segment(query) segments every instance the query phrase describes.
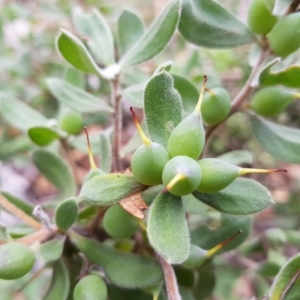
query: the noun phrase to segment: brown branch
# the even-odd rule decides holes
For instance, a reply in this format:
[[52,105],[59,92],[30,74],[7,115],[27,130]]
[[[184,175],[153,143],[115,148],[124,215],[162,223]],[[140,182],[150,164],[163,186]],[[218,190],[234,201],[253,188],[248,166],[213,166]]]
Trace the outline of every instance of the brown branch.
[[42,229],[38,231],[21,238],[15,240],[13,241],[23,243],[27,245],[31,245],[38,242],[41,243],[46,241],[50,239],[56,235],[58,231],[58,229],[57,228],[52,231],[50,231],[47,229]]
[[174,271],[172,267],[164,258],[157,254],[156,256],[163,270],[165,281],[167,291],[168,299],[169,300],[181,300],[181,297],[179,293],[177,281]]

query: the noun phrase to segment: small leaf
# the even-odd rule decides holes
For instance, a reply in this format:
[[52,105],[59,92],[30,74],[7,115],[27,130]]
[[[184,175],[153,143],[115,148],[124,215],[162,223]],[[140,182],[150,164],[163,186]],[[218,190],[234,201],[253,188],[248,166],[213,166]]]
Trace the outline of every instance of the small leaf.
[[137,218],[143,219],[145,216],[143,210],[147,210],[148,208],[147,204],[146,204],[141,196],[141,191],[119,201],[119,203],[123,208],[125,210],[129,213]]
[[160,64],[156,69],[153,74],[153,77],[163,72],[163,71],[168,72],[172,69],[173,63],[173,62],[169,60],[170,61],[166,61]]
[[211,48],[230,48],[251,43],[255,40],[254,36],[246,26],[234,16],[217,3],[211,0],[183,0],[181,17],[179,23],[179,31],[186,40],[196,45]]
[[40,172],[60,191],[62,195],[61,196],[65,198],[69,197],[74,196],[76,188],[74,179],[70,169],[61,157],[49,151],[40,149],[34,151],[32,155],[33,162]]
[[61,138],[66,137],[65,133],[57,129],[51,128],[44,126],[36,126],[28,129],[28,134],[31,140],[36,144],[40,146],[44,146],[48,145],[54,141]]
[[135,180],[133,176],[121,174],[107,174],[103,175],[99,175],[94,177],[83,184],[80,194],[80,196],[86,200],[90,201],[94,204],[101,205],[111,205],[141,189],[141,185]]
[[72,67],[68,67],[66,72],[65,77],[66,82],[67,82],[78,88],[83,89],[85,89],[85,84],[86,86],[85,79],[85,74],[82,72]]
[[[252,213],[258,212],[264,209],[274,202],[269,191],[263,186],[259,183],[253,180],[245,178],[238,178],[224,189],[216,193],[203,193],[196,191],[193,194],[197,199],[221,212],[228,214],[239,215],[254,214]],[[244,192],[247,190],[247,193]]]
[[181,263],[186,260],[189,254],[190,246],[188,228],[181,198],[169,193],[162,193],[156,198],[151,206],[148,219],[147,228],[147,232],[150,243],[156,251],[166,259],[170,263]]
[[146,85],[146,83],[139,83],[141,84],[134,85],[127,88],[122,92],[122,94],[125,100],[127,100],[130,104],[131,106],[139,108],[143,108],[144,106],[144,92]]
[[174,83],[172,77],[164,71],[154,77],[152,77],[145,88],[144,99],[144,105],[146,121],[149,133],[153,142],[157,142],[166,148],[167,142],[170,135],[173,130],[182,120],[182,106],[180,96],[174,87]]
[[64,58],[70,64],[77,69],[86,73],[89,73],[99,75],[100,71],[98,67],[88,51],[82,42],[78,38],[68,31],[61,29],[61,32],[57,40],[57,46],[60,53]]
[[10,95],[6,94],[1,96],[1,106],[2,116],[13,126],[23,131],[27,131],[31,127],[40,125],[44,125],[48,122],[47,118],[24,102],[21,101]]
[[62,259],[59,260],[53,263],[53,271],[51,283],[49,288],[47,292],[43,298],[43,300],[59,300],[57,299],[63,300],[67,299],[70,287],[69,273]]
[[32,204],[24,200],[14,196],[9,193],[4,191],[0,191],[1,194],[10,202],[27,214],[30,215],[32,214],[34,207]]
[[191,231],[191,243],[196,245],[206,250],[209,250],[221,243],[232,236],[240,230],[243,231],[231,241],[223,248],[216,254],[219,254],[233,249],[238,246],[246,239],[250,232],[251,228],[251,216],[241,216],[229,215],[221,214],[221,218],[219,226],[213,229],[207,225],[203,225]]
[[[296,286],[297,290],[296,296],[297,295],[298,296],[300,291],[300,287],[299,278],[298,280],[300,273],[300,254],[297,254],[297,255],[293,257],[285,264],[276,277],[271,288],[270,294],[269,296],[270,300],[276,300],[287,299],[285,296],[286,293],[292,292],[294,285]],[[289,298],[292,299],[297,299],[295,298]]]
[[106,173],[110,173],[112,164],[112,152],[111,143],[109,138],[107,134],[102,132],[100,135],[100,152],[99,157],[100,155],[100,160],[101,170],[102,170]]
[[55,215],[55,219],[57,227],[62,231],[65,231],[69,229],[76,220],[78,215],[78,207],[77,203],[74,198],[71,198],[61,203],[57,208]]
[[89,13],[85,13],[80,9],[76,9],[73,15],[73,21],[76,29],[82,37],[87,38],[87,43],[91,51],[98,61],[106,65],[110,65],[114,63],[114,43],[112,34],[110,28],[101,14],[97,9],[93,9],[93,11]]
[[291,65],[284,69],[274,72],[271,71],[272,67],[280,61],[280,59],[276,58],[268,64],[263,68],[259,75],[259,84],[263,86],[267,86],[280,85],[285,86],[291,88],[300,88],[299,75],[300,77],[300,65]]
[[251,118],[251,124],[253,133],[256,138],[265,151],[269,152],[272,155],[278,159],[286,161],[292,163],[300,163],[300,155],[299,151],[300,147],[300,130],[295,128],[291,128],[284,126],[276,124],[253,115]]
[[56,78],[48,78],[46,81],[49,88],[51,92],[59,101],[73,110],[83,113],[102,111],[107,112],[113,112],[113,109],[104,101],[99,99],[91,94],[88,93],[81,89],[76,87],[69,83],[63,80]]
[[253,157],[252,153],[246,150],[234,150],[236,151],[231,151],[218,156],[218,159],[226,160],[225,161],[234,165],[249,164],[250,166],[253,162]]
[[39,247],[38,254],[40,258],[45,264],[59,259],[61,257],[63,250],[65,239],[64,235],[53,239],[44,243]]
[[122,59],[121,58],[120,65],[123,67],[125,67],[141,63],[150,59],[159,53],[165,48],[172,36],[176,28],[179,17],[180,9],[180,0],[171,0],[165,7],[161,13],[141,38],[137,42],[134,47],[130,49]]
[[[101,266],[112,283],[122,287],[136,288],[149,286],[163,280],[163,276],[161,268],[158,262],[152,259],[114,249],[106,245],[95,240],[80,236],[73,232],[70,236],[71,240],[76,246],[87,258],[91,262]],[[124,276],[124,270],[126,270],[126,276]]]
[[120,16],[118,20],[118,30],[119,44],[121,52],[124,55],[128,50],[134,46],[144,33],[144,27],[143,23],[137,14],[127,10],[124,10]]

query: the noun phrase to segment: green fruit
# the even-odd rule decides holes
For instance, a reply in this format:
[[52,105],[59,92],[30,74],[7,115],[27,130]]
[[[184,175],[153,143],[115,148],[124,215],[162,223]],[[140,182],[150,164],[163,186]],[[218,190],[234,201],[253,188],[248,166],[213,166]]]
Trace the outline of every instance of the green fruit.
[[200,182],[201,176],[201,169],[196,161],[186,156],[176,156],[169,161],[165,166],[162,177],[163,183],[167,190],[171,193],[175,195],[180,196],[187,195],[191,193],[196,189]]
[[134,217],[123,209],[119,204],[117,204],[110,207],[109,207],[104,216],[103,223],[103,225],[107,233],[111,236],[115,238],[127,238],[133,235],[137,230],[139,226],[137,221],[135,217]]
[[286,16],[279,20],[268,35],[269,44],[271,49],[275,55],[282,57],[286,57],[300,48],[300,15],[299,11],[294,13]]
[[101,277],[97,275],[88,275],[82,278],[76,285],[73,292],[73,299],[76,300],[106,300],[107,298],[107,287],[105,283]]
[[265,0],[252,0],[249,7],[248,12],[248,24],[250,29],[255,33],[264,36],[270,32],[277,21],[277,17],[271,14],[271,13],[268,9],[265,3],[267,1]]
[[231,97],[225,89],[218,87],[211,89],[204,95],[203,100],[201,107],[201,111],[202,117],[205,123],[209,125],[213,125],[219,123],[225,119],[228,115],[231,109]]
[[78,134],[82,129],[82,117],[80,113],[72,111],[71,111],[67,113],[60,119],[60,124],[61,128],[69,134],[74,135]]
[[24,244],[14,242],[8,243],[0,246],[0,279],[10,280],[19,278],[23,276],[29,272],[32,268],[35,261],[35,256],[33,252],[29,247]]
[[255,93],[250,103],[250,108],[256,113],[262,116],[269,117],[274,116],[282,112],[290,102],[297,98],[297,94],[279,87],[267,87],[262,89]]
[[162,174],[164,167],[169,160],[169,156],[166,150],[160,145],[151,141],[150,144],[145,144],[140,146],[135,152],[132,157],[131,165],[131,169],[134,176],[137,181],[145,185],[154,185],[158,184],[162,182]]
[[190,253],[188,258],[181,264],[186,268],[193,269],[198,267],[206,260],[207,250],[205,250],[198,246],[191,244],[190,247]]

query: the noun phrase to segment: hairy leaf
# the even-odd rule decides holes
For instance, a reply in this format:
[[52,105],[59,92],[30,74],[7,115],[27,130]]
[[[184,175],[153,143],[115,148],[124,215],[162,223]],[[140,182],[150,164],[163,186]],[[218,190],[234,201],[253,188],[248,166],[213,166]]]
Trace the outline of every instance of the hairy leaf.
[[44,126],[36,126],[28,129],[28,134],[31,140],[36,144],[40,146],[44,146],[48,145],[54,141],[61,138],[66,137],[65,133],[57,129],[51,128]]
[[100,159],[101,171],[102,169],[105,173],[109,173],[111,171],[112,159],[112,153],[111,142],[108,135],[107,134],[102,132],[100,135]]
[[249,164],[251,165],[253,162],[253,156],[251,152],[246,150],[234,150],[236,151],[231,151],[218,156],[218,159],[226,160],[225,161],[234,165]]
[[123,97],[134,107],[141,108],[145,107],[144,106],[144,92],[146,85],[146,83],[139,83],[141,84],[134,85],[127,88],[122,92]]
[[60,204],[57,208],[55,214],[55,219],[57,227],[61,230],[64,231],[68,230],[76,220],[78,215],[78,206],[76,201],[75,198],[70,198]]
[[57,260],[61,257],[63,250],[65,239],[64,235],[60,237],[57,237],[49,241],[44,242],[39,248],[38,253],[38,255],[40,258],[45,264],[49,262]]
[[86,86],[85,79],[85,74],[82,72],[70,66],[69,68],[68,66],[65,76],[66,83],[67,82],[78,88],[83,89],[85,89],[85,84]]

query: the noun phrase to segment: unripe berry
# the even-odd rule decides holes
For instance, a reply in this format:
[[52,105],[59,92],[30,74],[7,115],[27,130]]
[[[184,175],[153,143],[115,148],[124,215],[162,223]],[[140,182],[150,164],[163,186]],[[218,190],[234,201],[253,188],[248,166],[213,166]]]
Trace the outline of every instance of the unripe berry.
[[186,156],[176,156],[169,161],[165,166],[162,176],[163,183],[166,188],[166,190],[175,195],[180,196],[187,195],[191,193],[196,189],[200,182],[201,176],[201,169],[196,161]]
[[138,227],[138,223],[135,217],[134,217],[126,211],[118,204],[115,205],[111,206],[110,206],[106,212],[104,216],[103,223],[104,228],[109,235],[115,238],[127,238],[131,236],[137,231]]
[[297,94],[279,87],[268,87],[261,89],[255,93],[250,103],[250,108],[256,113],[262,116],[269,117],[274,116],[280,113],[285,109],[288,104],[297,98],[300,98],[300,94]]
[[80,113],[73,111],[71,111],[67,113],[60,119],[60,124],[61,128],[69,134],[74,135],[78,134],[82,129],[82,117]]
[[213,125],[219,123],[225,119],[228,115],[230,111],[231,107],[231,97],[225,89],[218,87],[206,91],[208,92],[203,96],[203,101],[201,107],[201,112],[204,122],[209,125]]
[[168,142],[167,146],[168,152],[171,157],[182,155],[197,159],[201,153],[204,147],[205,141],[205,134],[201,114],[200,110],[204,92],[205,88],[205,84],[207,80],[206,76],[205,76],[198,103],[196,107],[194,112],[183,120],[175,127],[170,136]]
[[132,112],[135,123],[138,130],[145,145],[141,145],[135,152],[132,157],[131,164],[131,169],[134,176],[137,181],[145,185],[155,185],[161,183],[162,179],[162,175],[163,169],[170,157],[164,147],[157,143],[152,142],[146,137],[141,128],[134,113],[132,107],[130,112]]
[[277,21],[277,17],[271,14],[271,13],[268,9],[265,3],[267,1],[263,0],[252,0],[249,7],[248,12],[248,24],[250,29],[255,33],[264,36],[270,32]]
[[270,47],[274,54],[281,57],[286,57],[300,48],[300,12],[295,13],[291,14],[284,17],[277,22],[271,31],[268,35],[268,39]]
[[208,158],[198,161],[202,171],[202,175],[200,183],[198,187],[197,186],[197,191],[205,193],[212,193],[220,191],[226,187],[238,177],[250,173],[267,173],[278,172],[282,171],[286,172],[286,170],[276,169],[271,170],[242,168],[228,163],[220,159],[212,158]]

